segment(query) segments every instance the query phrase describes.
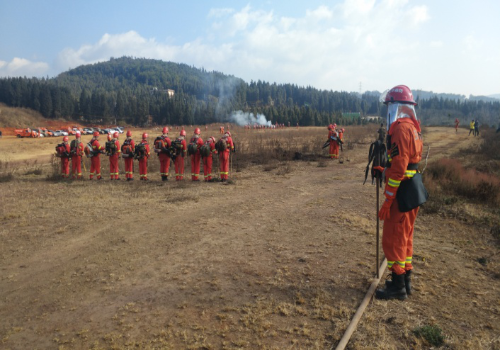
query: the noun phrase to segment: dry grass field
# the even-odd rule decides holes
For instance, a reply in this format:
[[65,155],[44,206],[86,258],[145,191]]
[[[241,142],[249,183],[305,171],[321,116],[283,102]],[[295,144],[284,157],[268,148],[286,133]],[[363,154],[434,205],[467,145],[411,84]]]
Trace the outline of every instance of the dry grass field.
[[[103,181],[57,181],[58,165],[52,154],[59,139],[18,139],[10,137],[0,138],[0,349],[335,349],[375,275],[375,186],[363,183],[369,141],[375,138],[376,126],[364,127],[347,127],[343,162],[327,159],[321,146],[327,137],[326,127],[259,131],[231,128],[237,147],[228,183],[161,182],[157,157],[151,156],[149,182],[109,182],[109,164],[103,156]],[[445,349],[500,349],[500,286],[498,238],[492,230],[499,223],[498,210],[462,200],[446,211],[426,212],[425,206],[416,221],[414,294],[405,301],[371,302],[347,348],[352,349],[420,349],[439,348],[431,342],[442,333]],[[460,154],[471,142],[450,128],[427,128],[424,141],[431,146],[431,159]],[[202,137],[218,136],[218,125],[202,131]],[[148,130],[151,144],[160,130]],[[143,130],[133,129],[134,139],[138,140]]]

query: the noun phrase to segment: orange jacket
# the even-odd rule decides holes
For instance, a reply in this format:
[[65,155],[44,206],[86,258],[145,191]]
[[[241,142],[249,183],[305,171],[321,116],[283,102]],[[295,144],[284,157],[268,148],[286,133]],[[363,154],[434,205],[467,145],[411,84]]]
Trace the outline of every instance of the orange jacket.
[[146,153],[145,156],[147,158],[149,158],[150,154],[150,147],[147,140],[142,140],[141,143],[142,144],[144,145]]
[[84,152],[84,144],[80,141],[75,139],[75,140],[72,141],[70,145],[71,151],[72,152],[70,152],[72,156],[83,156]]
[[232,138],[229,136],[228,136],[226,141],[227,147],[223,152],[228,152],[228,153],[232,150],[234,150],[234,144]]
[[386,170],[386,184],[385,193],[386,197],[394,198],[401,182],[414,176],[417,170],[408,170],[408,164],[418,164],[422,157],[423,143],[419,124],[415,120],[408,118],[402,118],[395,121],[390,127],[389,134],[391,143],[388,147],[388,158],[389,164]]
[[93,139],[91,142],[92,146],[92,149],[94,153],[94,156],[100,157],[99,156],[102,150],[102,145],[101,147],[97,139]]

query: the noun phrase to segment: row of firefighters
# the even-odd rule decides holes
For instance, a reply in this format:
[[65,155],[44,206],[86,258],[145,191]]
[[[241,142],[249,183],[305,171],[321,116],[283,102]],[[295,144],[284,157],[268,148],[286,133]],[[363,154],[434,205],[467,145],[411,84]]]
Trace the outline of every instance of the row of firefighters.
[[[67,135],[63,139],[63,143],[56,146],[56,155],[61,158],[61,175],[64,179],[70,177],[69,163],[71,159],[71,171],[72,179],[82,179],[82,157],[85,155],[91,159],[90,180],[94,178],[101,179],[101,169],[100,154],[106,154],[109,158],[111,180],[120,180],[118,162],[121,155],[125,163],[125,174],[127,181],[133,181],[133,161],[138,159],[140,180],[148,180],[148,160],[151,154],[147,133],[142,133],[142,140],[136,143],[132,138],[132,133],[129,129],[126,134],[126,140],[120,145],[118,132],[108,136],[108,140],[104,147],[99,143],[99,132],[94,132],[91,141],[86,145],[82,142],[80,133],[76,133],[74,140],[70,144]],[[226,131],[216,143],[215,137],[209,137],[205,142],[201,137],[201,132],[199,128],[194,129],[194,134],[189,143],[186,142],[186,131],[181,129],[179,137],[174,140],[169,139],[169,127],[163,127],[162,134],[155,139],[153,152],[159,157],[160,165],[160,174],[163,181],[168,181],[170,163],[171,159],[175,167],[175,177],[177,181],[184,180],[184,159],[188,154],[191,159],[191,175],[192,181],[200,181],[200,173],[201,161],[203,161],[204,181],[213,181],[212,173],[213,155],[219,155],[220,179],[224,183],[228,180],[229,172],[230,152],[235,152],[235,147],[230,132]]]

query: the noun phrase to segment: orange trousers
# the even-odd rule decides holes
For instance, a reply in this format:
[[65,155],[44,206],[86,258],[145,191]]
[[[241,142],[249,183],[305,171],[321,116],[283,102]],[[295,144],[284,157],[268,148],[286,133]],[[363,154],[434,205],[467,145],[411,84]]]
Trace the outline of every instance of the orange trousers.
[[223,179],[228,179],[229,169],[229,155],[230,155],[229,151],[224,151],[219,154],[220,168],[220,178]]
[[72,167],[72,171],[71,169],[72,177],[73,179],[78,178],[79,180],[82,176],[81,166],[82,162],[82,157],[80,156],[75,155],[71,157]]
[[133,178],[133,157],[127,157],[129,158],[124,158],[125,167],[125,171],[126,177],[127,179],[132,178]]
[[111,180],[120,178],[119,177],[119,173],[118,158],[118,154],[113,155],[109,156],[110,168],[110,178]]
[[392,271],[399,275],[404,273],[409,270],[413,269],[412,265],[414,225],[419,208],[418,207],[408,212],[403,213],[399,211],[397,200],[395,198],[390,210],[390,218],[384,221],[382,244],[383,250],[388,262],[388,268]]
[[165,153],[161,153],[159,154],[160,168],[160,174],[163,178],[163,176],[167,176],[169,175],[170,157]]
[[149,158],[145,157],[141,159],[139,159],[139,167],[140,179],[143,180],[148,180],[147,175],[147,167],[148,159]]
[[101,164],[99,155],[96,156],[92,157],[91,156],[91,161],[90,174],[89,178],[92,180],[94,175],[97,175],[97,179],[100,179],[101,177]]
[[330,142],[329,153],[329,157],[333,159],[335,158],[335,159],[339,157],[339,144],[335,141],[331,140]]
[[176,180],[183,180],[184,174],[184,157],[183,157],[179,155],[179,156],[176,157],[175,162],[175,172]]
[[198,153],[192,154],[191,157],[191,172],[192,180],[198,180],[199,178],[200,168],[201,156],[199,152]]
[[69,176],[69,158],[67,157],[61,157],[61,176],[65,178],[68,178]]
[[209,181],[212,180],[212,170],[213,158],[211,154],[208,156],[203,158],[203,165],[204,177],[205,181]]

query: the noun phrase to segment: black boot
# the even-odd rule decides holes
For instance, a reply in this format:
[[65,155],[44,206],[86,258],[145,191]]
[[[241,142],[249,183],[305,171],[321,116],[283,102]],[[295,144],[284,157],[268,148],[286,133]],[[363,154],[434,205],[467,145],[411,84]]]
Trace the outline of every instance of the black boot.
[[[411,278],[412,270],[407,270],[404,276],[405,287],[407,295],[411,295],[412,293],[411,282]],[[385,285],[386,283],[386,287],[389,287],[392,283],[392,281],[390,280],[386,280]]]
[[167,177],[163,175],[161,176],[162,180],[163,181],[167,181]]
[[375,296],[378,299],[386,299],[384,300],[396,299],[403,300],[407,298],[407,295],[405,287],[405,274],[398,275],[392,271],[392,281],[385,289],[381,290],[377,290]]

